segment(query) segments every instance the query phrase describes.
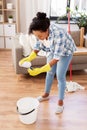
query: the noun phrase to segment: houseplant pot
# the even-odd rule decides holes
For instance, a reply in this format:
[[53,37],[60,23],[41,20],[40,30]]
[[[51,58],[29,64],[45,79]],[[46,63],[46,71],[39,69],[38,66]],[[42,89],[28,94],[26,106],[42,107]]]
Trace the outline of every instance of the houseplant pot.
[[11,23],[13,23],[13,16],[11,14],[8,18],[8,22]]

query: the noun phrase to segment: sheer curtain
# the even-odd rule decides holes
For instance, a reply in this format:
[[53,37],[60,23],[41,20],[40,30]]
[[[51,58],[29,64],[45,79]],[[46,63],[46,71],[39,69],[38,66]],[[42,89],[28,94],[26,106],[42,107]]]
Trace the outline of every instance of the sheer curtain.
[[52,17],[57,16],[61,16],[66,14],[67,0],[51,0],[51,16],[54,16]]
[[45,12],[49,18],[50,14],[50,1],[52,0],[42,0],[44,1],[40,0],[20,0],[20,29],[21,27],[20,32],[27,33],[28,31],[29,26],[33,17],[35,17],[37,12],[40,11],[41,12]]
[[[67,14],[66,13],[66,9],[68,0],[51,0],[51,16],[55,17],[63,15]],[[76,6],[78,7],[79,12],[86,12],[87,14],[87,0],[70,0],[70,7],[72,11],[74,11]]]
[[45,12],[49,18],[50,14],[50,0],[42,0],[44,1],[40,0],[26,0],[26,28],[28,31],[29,25],[31,22],[32,18],[36,16],[36,13],[40,11],[41,12]]
[[76,5],[78,8],[79,13],[80,12],[84,12],[87,13],[87,0],[71,0],[71,2],[70,6],[71,10],[73,10],[74,12]]

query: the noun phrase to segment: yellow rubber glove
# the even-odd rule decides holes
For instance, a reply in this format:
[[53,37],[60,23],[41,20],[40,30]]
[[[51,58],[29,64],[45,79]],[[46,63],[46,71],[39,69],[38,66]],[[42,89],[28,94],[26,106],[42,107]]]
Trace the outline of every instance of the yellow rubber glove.
[[33,51],[28,57],[24,58],[23,59],[19,61],[19,65],[21,65],[25,62],[29,62],[36,58],[37,54]]
[[47,64],[40,68],[31,69],[31,68],[28,69],[28,73],[32,76],[35,76],[41,73],[46,72],[51,70],[51,68],[49,64],[50,63]]

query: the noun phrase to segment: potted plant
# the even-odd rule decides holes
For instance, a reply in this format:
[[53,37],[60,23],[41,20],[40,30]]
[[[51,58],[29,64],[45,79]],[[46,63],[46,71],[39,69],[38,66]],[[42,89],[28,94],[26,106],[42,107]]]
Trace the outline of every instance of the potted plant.
[[63,20],[66,20],[64,21],[68,20],[67,15],[63,15],[57,18],[57,23],[58,23]]
[[13,23],[13,16],[11,15],[9,15],[8,20],[9,23]]
[[[70,8],[67,7],[66,10],[67,8],[67,14],[63,15],[59,17],[58,17],[56,22],[59,23],[61,23],[62,20],[64,23],[68,23],[68,14],[67,16],[68,12],[69,10],[70,12]],[[72,20],[72,17],[70,17],[70,20]]]
[[68,10],[70,10],[72,19],[76,22],[79,27],[79,28],[84,27],[85,31],[85,35],[87,32],[87,14],[86,14],[84,10],[84,12],[80,12],[78,11],[78,7],[76,5],[75,10],[74,12],[69,9],[68,7]]

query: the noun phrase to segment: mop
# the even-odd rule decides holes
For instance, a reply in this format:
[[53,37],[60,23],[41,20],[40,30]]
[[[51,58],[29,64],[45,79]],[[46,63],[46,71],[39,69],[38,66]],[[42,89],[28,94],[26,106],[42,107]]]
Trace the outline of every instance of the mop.
[[[85,88],[77,83],[72,81],[72,61],[69,66],[70,76],[70,82],[66,82],[66,92],[74,92],[78,90],[84,90]],[[70,34],[71,33],[70,30],[70,11],[68,11],[68,33]]]

